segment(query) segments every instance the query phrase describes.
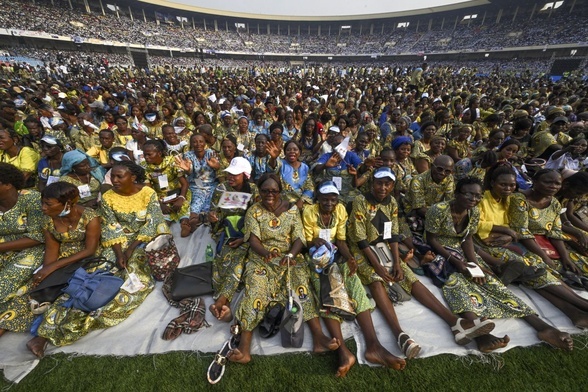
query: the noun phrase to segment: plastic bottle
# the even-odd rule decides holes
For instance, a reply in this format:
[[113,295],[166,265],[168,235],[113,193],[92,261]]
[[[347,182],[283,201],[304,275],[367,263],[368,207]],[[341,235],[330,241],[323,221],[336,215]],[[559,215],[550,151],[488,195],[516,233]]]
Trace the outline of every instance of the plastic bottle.
[[206,250],[205,256],[206,260],[206,262],[212,262],[214,258],[214,253],[211,245],[209,244],[208,243]]

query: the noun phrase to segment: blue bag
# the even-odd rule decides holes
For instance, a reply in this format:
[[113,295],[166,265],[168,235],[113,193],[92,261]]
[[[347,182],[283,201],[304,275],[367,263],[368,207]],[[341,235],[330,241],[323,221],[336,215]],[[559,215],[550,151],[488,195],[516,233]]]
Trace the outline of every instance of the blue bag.
[[124,281],[110,272],[102,270],[98,270],[92,273],[88,273],[84,268],[79,268],[70,279],[67,287],[62,291],[71,297],[62,306],[70,308],[72,307],[87,312],[91,312],[96,310],[110,302],[118,293]]

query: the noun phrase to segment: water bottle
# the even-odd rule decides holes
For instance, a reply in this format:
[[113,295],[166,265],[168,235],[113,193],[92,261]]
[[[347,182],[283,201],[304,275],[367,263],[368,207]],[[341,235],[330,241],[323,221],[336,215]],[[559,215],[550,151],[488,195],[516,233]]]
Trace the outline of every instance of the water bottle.
[[211,245],[209,244],[208,243],[206,250],[205,256],[206,262],[212,262],[214,258],[214,253]]

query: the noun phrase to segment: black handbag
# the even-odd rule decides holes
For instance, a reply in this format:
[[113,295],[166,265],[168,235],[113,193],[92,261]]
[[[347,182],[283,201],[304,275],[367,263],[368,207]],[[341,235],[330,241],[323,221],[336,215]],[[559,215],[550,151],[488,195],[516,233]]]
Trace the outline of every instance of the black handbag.
[[112,263],[103,257],[89,257],[61,268],[55,271],[48,276],[37,286],[29,292],[30,297],[39,303],[53,303],[59,296],[63,294],[63,289],[67,286],[70,279],[79,268],[89,269],[90,268],[94,268],[105,263]]
[[213,293],[212,280],[212,263],[209,262],[205,263],[175,269],[173,273],[171,287],[171,298],[175,301],[180,301],[186,298],[200,297],[201,296]]

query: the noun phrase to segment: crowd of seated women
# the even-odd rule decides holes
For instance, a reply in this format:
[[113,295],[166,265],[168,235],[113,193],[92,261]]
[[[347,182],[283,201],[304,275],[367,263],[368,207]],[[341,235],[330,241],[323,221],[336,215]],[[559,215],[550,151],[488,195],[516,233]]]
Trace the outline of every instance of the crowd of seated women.
[[[394,283],[446,323],[458,346],[474,342],[484,354],[508,346],[509,337],[492,334],[497,318],[522,318],[537,331],[538,339],[560,349],[573,350],[573,338],[546,322],[507,286],[517,283],[536,291],[560,310],[580,329],[588,328],[588,301],[575,292],[588,287],[588,175],[585,171],[587,143],[584,135],[587,103],[579,99],[572,108],[563,97],[544,94],[519,105],[462,92],[410,101],[391,96],[373,99],[351,88],[346,97],[323,100],[295,93],[291,100],[262,95],[228,94],[220,99],[198,89],[195,95],[160,89],[153,94],[123,95],[108,87],[92,90],[71,88],[65,94],[55,85],[47,89],[48,100],[12,85],[9,92],[22,98],[2,100],[0,138],[0,336],[8,331],[31,333],[28,349],[41,358],[47,345],[69,345],[92,330],[112,327],[127,318],[156,286],[145,259],[145,245],[177,223],[184,238],[205,224],[218,244],[213,264],[213,301],[208,310],[213,317],[239,326],[240,342],[227,359],[241,363],[250,362],[253,333],[274,303],[286,303],[291,285],[310,330],[314,352],[336,351],[340,359],[336,375],[343,377],[357,360],[344,343],[340,325],[347,317],[321,304],[319,268],[313,255],[320,250],[330,252],[341,270],[343,292],[366,340],[365,358],[370,362],[401,370],[406,366],[405,359],[391,354],[378,340],[370,315],[378,307],[406,360],[418,357],[421,347],[402,327],[389,292]],[[92,314],[62,306],[66,295],[51,304],[32,304],[27,294],[56,270],[97,254],[105,258],[111,271],[124,279],[134,274],[142,288],[132,293],[123,290],[108,304]],[[444,304],[423,283],[425,270],[441,257],[452,269],[440,286]],[[393,267],[385,268],[372,246],[383,243],[392,255]],[[244,205],[226,208],[221,200],[232,191],[244,196]]]

